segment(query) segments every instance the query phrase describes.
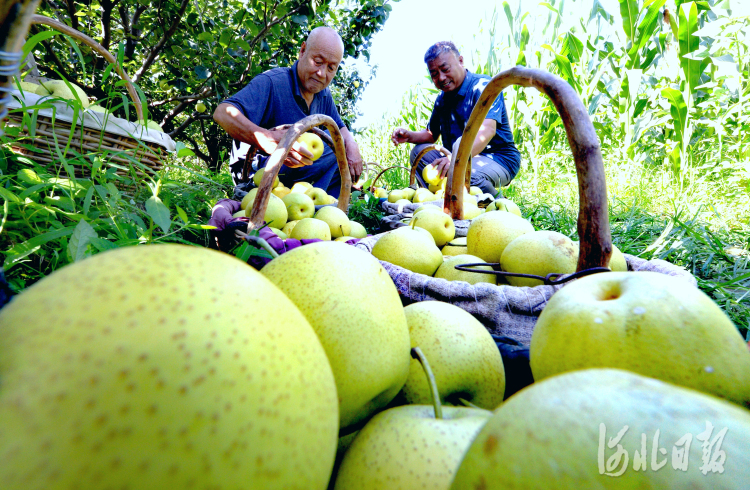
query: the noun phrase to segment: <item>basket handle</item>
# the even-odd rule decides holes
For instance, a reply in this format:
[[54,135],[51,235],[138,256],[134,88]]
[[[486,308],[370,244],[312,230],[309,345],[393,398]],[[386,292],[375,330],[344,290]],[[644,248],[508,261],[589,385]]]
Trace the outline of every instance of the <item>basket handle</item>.
[[[403,169],[410,170],[410,168],[405,166],[399,165],[395,165],[384,168],[386,169],[381,170],[373,180],[369,189],[371,193],[380,177],[387,171],[393,169],[399,168]],[[409,185],[413,184],[415,180],[414,175],[410,176],[410,181]]]
[[449,210],[454,219],[461,219],[463,212],[463,194],[462,183],[467,178],[468,162],[476,135],[492,104],[502,90],[511,85],[535,88],[549,97],[555,106],[563,121],[576,166],[580,198],[577,228],[580,239],[580,252],[576,271],[607,266],[612,250],[612,246],[608,216],[607,196],[604,169],[600,144],[589,115],[578,95],[570,85],[560,78],[545,71],[517,66],[496,75],[484,89],[468,120],[458,149],[454,155],[449,173],[444,202],[444,209]]
[[92,48],[108,61],[113,64],[117,73],[125,82],[127,89],[135,107],[138,120],[144,121],[143,111],[140,99],[130,78],[121,67],[114,56],[100,44],[88,36],[69,26],[56,20],[38,14],[34,14],[31,19],[31,24],[41,24],[52,28],[70,36],[82,42]]
[[341,178],[341,184],[339,201],[337,207],[346,213],[351,193],[351,177],[345,151],[344,142],[338,127],[331,117],[321,114],[313,114],[302,119],[290,127],[282,138],[276,149],[268,158],[263,176],[256,195],[248,226],[248,231],[261,228],[264,222],[264,218],[273,185],[283,163],[291,150],[293,144],[301,134],[315,127],[322,125],[328,129],[333,143],[333,149],[336,156]]

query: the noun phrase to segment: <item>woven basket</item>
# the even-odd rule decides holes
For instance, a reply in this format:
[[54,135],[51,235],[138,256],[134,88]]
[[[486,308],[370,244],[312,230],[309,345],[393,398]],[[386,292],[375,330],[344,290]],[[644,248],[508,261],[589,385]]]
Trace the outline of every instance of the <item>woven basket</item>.
[[[69,159],[77,178],[90,176],[88,168],[79,157],[88,153],[108,153],[107,161],[115,166],[117,174],[121,176],[138,176],[153,175],[162,169],[170,149],[174,149],[174,142],[161,132],[158,138],[137,138],[136,134],[149,135],[149,130],[110,115],[106,119],[120,122],[119,131],[110,129],[108,124],[98,121],[102,114],[79,116],[81,122],[75,125],[75,132],[70,131],[74,125],[64,119],[51,117],[48,113],[36,112],[33,128],[24,122],[24,113],[16,110],[7,116],[6,123],[8,127],[16,127],[21,130],[11,145],[12,150],[27,157],[44,166],[60,161],[62,157]],[[82,42],[96,51],[115,67],[116,72],[124,80],[139,120],[143,120],[143,108],[134,86],[111,53],[91,38],[64,24],[40,15],[32,15],[32,24],[41,24],[49,26]],[[15,97],[25,102],[19,106],[27,105],[33,107],[37,101],[37,95],[24,95],[16,91]],[[27,110],[29,115],[39,108]],[[55,104],[60,108],[65,105]],[[15,104],[10,107],[20,107]]]

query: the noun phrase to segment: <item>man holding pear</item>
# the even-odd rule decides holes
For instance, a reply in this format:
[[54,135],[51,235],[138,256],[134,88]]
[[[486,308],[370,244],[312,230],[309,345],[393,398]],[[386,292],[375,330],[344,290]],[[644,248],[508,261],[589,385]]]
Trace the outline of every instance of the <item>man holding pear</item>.
[[[301,46],[298,59],[290,68],[278,68],[267,71],[253,78],[247,86],[221,103],[214,112],[214,119],[233,138],[230,169],[236,183],[244,165],[247,152],[251,145],[259,149],[257,167],[263,167],[268,157],[276,148],[286,132],[270,129],[285,124],[293,124],[311,114],[323,114],[331,117],[340,129],[344,141],[352,182],[356,182],[362,171],[362,160],[357,143],[339,116],[328,87],[335,75],[343,57],[344,47],[342,39],[332,28],[319,27],[312,30],[307,39]],[[305,181],[315,185],[334,197],[338,197],[341,183],[335,154],[326,144],[320,159],[314,159],[311,151],[299,142],[295,142],[279,173],[280,181],[290,188],[296,182]]]
[[[419,131],[412,131],[402,128],[395,129],[391,138],[394,145],[411,142],[415,145],[411,153],[411,164],[427,145],[435,143],[442,135],[443,146],[455,152],[467,121],[484,88],[490,80],[488,76],[475,74],[464,68],[463,59],[453,42],[437,42],[430,47],[424,57],[432,80],[436,87],[443,92],[437,96],[430,120],[426,129]],[[509,123],[502,93],[494,102],[473,143],[471,154],[472,160],[471,186],[479,187],[484,193],[497,194],[500,187],[508,185],[520,169],[520,153],[515,145]],[[423,169],[429,164],[438,168],[441,178],[447,177],[451,159],[432,149],[419,163],[417,175],[421,179]]]

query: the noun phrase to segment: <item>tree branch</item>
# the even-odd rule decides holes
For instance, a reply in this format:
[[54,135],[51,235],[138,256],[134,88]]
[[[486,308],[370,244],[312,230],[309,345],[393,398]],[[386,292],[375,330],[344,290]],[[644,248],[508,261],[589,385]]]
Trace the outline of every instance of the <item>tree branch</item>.
[[174,139],[181,133],[193,122],[198,118],[199,114],[196,110],[174,130],[168,133],[169,136]]
[[238,86],[243,85],[252,66],[252,55],[254,51],[254,47],[267,33],[272,27],[284,21],[301,10],[302,5],[300,5],[283,16],[269,23],[267,21],[267,14],[266,17],[266,23],[264,27],[253,39],[250,43],[251,49],[248,51],[247,64],[245,69],[237,82],[231,83],[230,86]]
[[71,22],[71,27],[77,30],[80,30],[79,25],[79,21],[77,16],[75,16],[75,9],[74,0],[67,0],[66,5],[67,3],[67,9]]
[[119,2],[119,0],[102,0],[101,5],[102,11],[101,18],[102,40],[100,44],[106,49],[109,50],[111,42],[111,32],[112,10]]
[[202,152],[203,151],[200,151],[199,147],[196,141],[192,138],[186,138],[193,146],[192,150],[200,159],[209,164],[211,163],[210,157]]
[[140,68],[133,77],[133,83],[137,83],[154,62],[159,54],[163,49],[167,41],[172,37],[180,23],[187,7],[189,3],[189,0],[182,0],[178,12],[175,16],[172,24],[162,37],[152,49]]

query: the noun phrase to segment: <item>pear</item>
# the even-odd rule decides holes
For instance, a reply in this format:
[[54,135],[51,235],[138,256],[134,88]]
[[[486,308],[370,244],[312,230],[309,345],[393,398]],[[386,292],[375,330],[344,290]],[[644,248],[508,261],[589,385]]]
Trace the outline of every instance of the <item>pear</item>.
[[318,239],[326,241],[330,241],[331,239],[330,228],[326,222],[313,218],[304,218],[296,223],[288,235],[291,238],[300,240],[305,239]]
[[285,234],[289,237],[291,237],[291,233],[293,229],[299,221],[300,220],[290,220],[285,224],[281,230]]
[[273,231],[279,238],[284,239],[288,238],[288,237],[282,230],[272,227],[270,227],[271,231]]
[[456,237],[444,245],[441,251],[444,256],[452,256],[463,255],[468,254],[468,249],[466,243],[468,238],[464,237]]
[[428,189],[424,188],[420,188],[416,190],[411,202],[420,203],[424,202],[433,201],[436,199],[434,194]]
[[441,247],[451,240],[455,237],[455,226],[451,217],[443,213],[426,212],[413,217],[410,223],[415,227],[427,230],[432,236],[437,246]]
[[432,204],[423,204],[417,208],[414,212],[413,214],[416,215],[421,212],[437,212],[443,214],[444,214],[442,208],[436,205]]
[[[260,187],[260,183],[266,170],[265,168],[260,168],[253,176],[253,183],[254,181],[256,186]],[[271,185],[271,189],[280,185],[279,178],[278,174],[273,182],[273,185]]]
[[406,194],[401,190],[392,190],[388,195],[388,202],[392,203],[396,203],[398,200],[405,199]]
[[530,350],[530,362],[535,381],[564,372],[592,367],[606,367],[626,369],[648,376],[709,393],[750,407],[750,354],[740,333],[723,311],[702,291],[671,276],[653,272],[605,272],[578,279],[556,292],[542,311],[532,335]]
[[331,237],[336,238],[349,235],[351,230],[351,226],[346,213],[334,206],[325,206],[315,213],[315,218],[327,223],[330,229]]
[[241,209],[245,210],[252,209],[254,203],[255,197],[258,191],[258,188],[253,188],[244,196],[241,202]]
[[288,188],[282,185],[275,187],[272,191],[273,194],[280,198],[282,198],[291,193],[291,189]]
[[68,86],[65,81],[59,80],[49,80],[45,81],[40,81],[35,93],[41,96],[46,96],[57,97],[69,100],[76,100],[76,94],[81,102],[83,108],[87,108],[90,104],[87,94],[78,85],[70,83],[70,85],[76,93],[75,95]]
[[185,245],[149,245],[110,250],[59,269],[22,292],[0,311],[0,456],[0,480],[4,490],[87,488],[165,489],[170,488],[325,488],[333,464],[338,434],[338,403],[334,378],[325,352],[308,321],[282,292],[253,268],[225,253]]
[[416,191],[417,190],[408,187],[401,190],[405,193],[405,198],[411,201]]
[[367,235],[367,231],[363,225],[355,221],[350,221],[350,235],[355,238],[365,238]]
[[[460,398],[480,408],[493,410],[502,403],[505,391],[505,375],[502,357],[493,338],[484,326],[468,312],[454,305],[438,301],[421,301],[407,306],[403,309],[407,319],[412,347],[419,346],[430,365],[442,403],[460,404]],[[417,359],[412,359],[407,380],[402,390],[405,400],[411,404],[428,404],[431,399],[430,386]]]
[[490,411],[464,407],[443,407],[442,419],[435,419],[433,406],[424,405],[408,405],[391,408],[376,415],[357,435],[346,452],[336,475],[335,490],[378,490],[391,489],[448,488],[462,459],[464,453],[492,414]]
[[[497,276],[493,274],[486,274],[464,271],[455,269],[455,266],[471,263],[480,263],[484,262],[478,257],[466,254],[463,254],[450,257],[443,262],[435,273],[434,277],[445,279],[451,281],[464,281],[470,284],[486,283],[497,284]],[[488,266],[482,266],[478,267],[473,267],[473,269],[492,271],[492,267]]]
[[496,210],[510,212],[520,217],[523,217],[519,207],[515,203],[508,199],[504,198],[498,198],[487,206],[486,211],[492,211]]
[[285,195],[282,199],[286,207],[288,214],[288,219],[293,220],[299,220],[313,217],[315,213],[315,205],[312,199],[308,195],[301,193],[290,193]]
[[476,256],[489,263],[498,263],[505,248],[511,241],[523,234],[533,232],[534,228],[528,221],[513,214],[507,213],[492,212],[483,214],[475,218],[469,227],[467,234],[467,248],[469,254]]
[[310,184],[306,182],[300,181],[302,182],[298,182],[294,183],[291,189],[291,192],[299,192],[304,193],[308,190],[313,188],[314,187]]
[[314,187],[305,191],[304,193],[311,198],[316,206],[324,205],[327,204],[328,199],[328,195],[325,190],[318,188]]
[[[264,216],[264,220],[269,226],[281,229],[286,224],[288,217],[287,209],[282,200],[273,194],[270,193],[267,207]],[[252,206],[249,206],[245,211],[247,217],[250,217],[252,212]]]
[[471,186],[469,192],[470,195],[474,196],[478,196],[482,194],[483,193],[481,189],[480,188],[475,186]]
[[372,254],[377,258],[401,267],[411,271],[432,276],[443,261],[443,257],[432,236],[425,230],[421,232],[409,227],[403,227],[387,233],[378,239],[372,250]]
[[[500,261],[502,269],[507,272],[537,275],[543,277],[551,273],[570,274],[576,272],[578,257],[578,248],[572,240],[561,233],[545,230],[540,230],[524,234],[511,241],[502,253]],[[543,284],[541,280],[521,277],[507,276],[507,281],[514,286],[526,286],[531,287]]]
[[[590,369],[565,374],[537,382],[510,397],[486,423],[466,453],[451,486],[453,490],[481,488],[489,490],[520,489],[536,490],[609,488],[626,489],[744,489],[750,479],[750,413],[720,399],[632,373],[613,369]],[[722,474],[711,474],[710,461],[718,455]],[[568,337],[569,343],[574,343],[577,337]]]
[[[365,420],[388,404],[401,389],[409,372],[410,350],[408,327],[399,295],[390,277],[379,262],[369,253],[339,242],[317,242],[290,250],[273,260],[262,269],[262,273],[285,293],[306,317],[317,334],[325,350],[333,370],[340,406],[340,426],[344,428]],[[294,229],[302,225],[303,219]]]

